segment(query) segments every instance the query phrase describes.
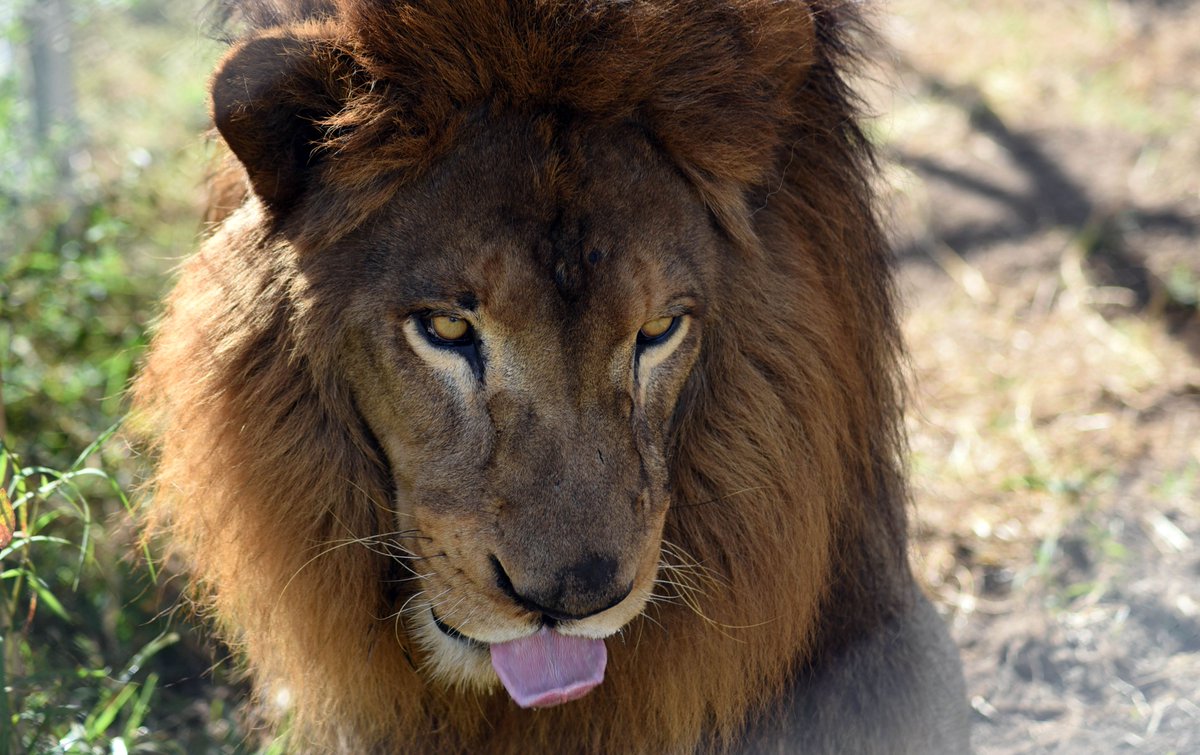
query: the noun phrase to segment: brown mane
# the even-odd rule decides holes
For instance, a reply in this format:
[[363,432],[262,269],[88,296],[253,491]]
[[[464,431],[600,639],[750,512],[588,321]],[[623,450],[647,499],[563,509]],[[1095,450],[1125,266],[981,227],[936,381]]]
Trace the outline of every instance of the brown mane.
[[[321,49],[347,104],[317,120],[323,153],[311,191],[284,227],[270,227],[254,212],[214,212],[224,222],[183,271],[135,389],[135,409],[159,456],[146,523],[192,575],[200,602],[232,646],[245,655],[266,710],[286,694],[300,748],[333,749],[346,730],[392,751],[476,751],[485,739],[492,752],[681,752],[727,745],[815,660],[901,611],[907,594],[898,376],[899,347],[885,244],[872,209],[871,154],[843,79],[859,24],[855,3],[832,0],[793,1],[347,0],[240,5],[248,40],[288,38]],[[498,695],[463,694],[428,685],[413,667],[410,642],[394,615],[406,596],[401,566],[353,541],[390,528],[391,479],[339,373],[337,303],[312,298],[290,241],[324,245],[364,220],[403,184],[436,167],[465,121],[485,113],[518,113],[537,123],[565,112],[590,122],[637,122],[690,180],[741,253],[720,272],[726,284],[699,362],[681,400],[672,467],[674,498],[664,538],[716,576],[690,596],[699,612],[677,602],[653,605],[612,642],[608,681],[582,701],[529,714]]]

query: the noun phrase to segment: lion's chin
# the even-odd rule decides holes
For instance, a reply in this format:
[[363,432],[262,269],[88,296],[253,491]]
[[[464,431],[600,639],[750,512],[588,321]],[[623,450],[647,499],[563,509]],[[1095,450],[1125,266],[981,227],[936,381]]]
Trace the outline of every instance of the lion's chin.
[[486,645],[466,638],[453,637],[438,627],[431,611],[425,610],[408,620],[409,630],[422,649],[422,669],[430,679],[445,686],[456,689],[489,692],[500,686],[500,681],[492,665]]

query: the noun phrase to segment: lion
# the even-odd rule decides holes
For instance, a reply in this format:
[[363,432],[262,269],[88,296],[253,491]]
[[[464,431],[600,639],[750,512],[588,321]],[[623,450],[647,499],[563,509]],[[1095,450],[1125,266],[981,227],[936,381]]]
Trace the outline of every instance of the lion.
[[888,247],[875,210],[872,151],[845,76],[859,58],[860,4],[833,0],[261,0],[232,9],[240,33],[211,79],[212,120],[231,157],[216,177],[211,232],[180,273],[134,389],[134,412],[156,455],[144,529],[189,576],[198,605],[245,664],[261,714],[287,728],[292,751],[433,753],[962,752],[968,749],[965,696],[956,649],[907,565],[901,355]]

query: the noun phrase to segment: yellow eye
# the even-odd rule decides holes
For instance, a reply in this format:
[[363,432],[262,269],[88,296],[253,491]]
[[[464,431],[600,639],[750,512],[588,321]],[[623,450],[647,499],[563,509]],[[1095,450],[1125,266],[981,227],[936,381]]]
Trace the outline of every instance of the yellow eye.
[[463,340],[468,334],[471,326],[462,318],[440,315],[429,318],[427,327],[435,337],[444,341],[454,342]]
[[661,339],[673,329],[677,319],[676,317],[662,317],[644,323],[638,334],[638,342],[644,344],[654,342]]

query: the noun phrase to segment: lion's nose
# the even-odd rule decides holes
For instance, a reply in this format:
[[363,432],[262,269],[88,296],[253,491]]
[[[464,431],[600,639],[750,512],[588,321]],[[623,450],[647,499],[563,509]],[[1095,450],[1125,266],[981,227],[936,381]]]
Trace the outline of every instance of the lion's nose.
[[534,579],[513,581],[498,558],[492,556],[492,563],[498,587],[515,602],[527,610],[539,613],[545,617],[557,621],[581,620],[617,605],[632,591],[632,582],[620,586],[616,582],[619,565],[616,559],[593,554],[570,566],[557,570],[550,579],[539,585]]

